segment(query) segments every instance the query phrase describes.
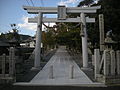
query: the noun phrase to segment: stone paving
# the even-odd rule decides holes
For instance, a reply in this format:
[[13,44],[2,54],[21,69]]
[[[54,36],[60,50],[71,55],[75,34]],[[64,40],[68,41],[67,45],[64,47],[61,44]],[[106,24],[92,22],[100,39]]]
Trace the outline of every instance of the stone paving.
[[[16,83],[15,85],[26,84],[27,85],[85,85],[100,84],[98,83],[93,83],[85,74],[79,67],[75,62],[76,61],[73,61],[71,56],[69,55],[64,46],[63,46],[59,47],[59,48],[55,54],[39,73],[28,83]],[[72,79],[71,77],[72,74]],[[72,67],[74,68],[71,68]],[[74,70],[71,70],[72,69]],[[72,71],[74,72],[71,72]]]

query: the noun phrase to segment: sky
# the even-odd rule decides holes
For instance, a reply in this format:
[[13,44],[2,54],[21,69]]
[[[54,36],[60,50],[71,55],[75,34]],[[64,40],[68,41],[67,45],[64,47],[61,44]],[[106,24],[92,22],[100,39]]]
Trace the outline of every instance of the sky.
[[[66,5],[68,7],[76,7],[79,3],[79,2],[83,0],[0,0],[0,33],[7,33],[7,32],[12,30],[11,26],[10,25],[10,24],[14,24],[14,22],[17,26],[20,34],[23,34],[33,36],[35,35],[36,31],[37,24],[35,23],[28,23],[28,19],[29,17],[33,17],[36,15],[30,14],[28,14],[22,7],[23,5],[28,6],[33,6],[33,5],[37,7],[57,7],[59,5]],[[56,15],[45,15],[43,16],[50,17],[56,17]],[[51,23],[50,26],[53,26],[54,24],[55,23]],[[44,25],[42,29],[46,29],[44,27]]]

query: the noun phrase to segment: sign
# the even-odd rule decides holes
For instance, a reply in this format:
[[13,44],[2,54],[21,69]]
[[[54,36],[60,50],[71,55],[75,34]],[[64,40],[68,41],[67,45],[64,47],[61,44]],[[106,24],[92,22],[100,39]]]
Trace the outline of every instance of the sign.
[[58,20],[62,20],[66,19],[66,7],[64,6],[58,6]]

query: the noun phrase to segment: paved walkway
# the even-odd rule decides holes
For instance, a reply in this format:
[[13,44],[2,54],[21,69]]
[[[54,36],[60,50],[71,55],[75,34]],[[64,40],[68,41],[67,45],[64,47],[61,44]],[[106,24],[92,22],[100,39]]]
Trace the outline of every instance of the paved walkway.
[[[59,47],[59,48],[55,54],[40,72],[28,83],[25,84],[34,85],[90,85],[95,84],[97,83],[93,83],[84,73],[78,66],[75,62],[76,61],[73,61],[71,57],[66,50],[64,46],[63,46]],[[73,78],[71,78],[71,68],[73,65]],[[52,72],[51,71],[51,67],[53,67],[53,79],[51,76]],[[16,83],[16,85],[19,84],[21,83]]]

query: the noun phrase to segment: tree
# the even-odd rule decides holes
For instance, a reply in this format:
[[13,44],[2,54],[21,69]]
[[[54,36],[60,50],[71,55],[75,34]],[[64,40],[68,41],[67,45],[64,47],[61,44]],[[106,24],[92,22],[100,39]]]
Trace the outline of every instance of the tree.
[[119,20],[120,16],[119,18],[120,14],[120,1],[118,0],[115,1],[111,0],[101,0],[97,3],[103,7],[101,8],[103,9],[99,10],[98,14],[101,13],[105,14],[104,15],[105,23],[105,32],[109,31],[111,28],[113,31],[113,32],[116,36],[115,40],[118,41],[120,40],[120,34],[119,36],[120,32],[119,28],[120,24],[120,18]]
[[[61,45],[65,45],[70,49],[79,50],[80,51],[81,44],[80,29],[80,24],[76,23],[78,24],[74,23],[64,23],[60,24],[60,23],[56,25],[58,25],[58,29],[56,30],[58,30],[58,34],[56,36],[56,42]],[[72,17],[72,13],[71,15],[68,17]],[[77,14],[74,16],[73,16],[74,18]]]
[[88,5],[94,6],[101,5],[102,8],[99,10],[98,9],[96,14],[92,14],[89,16],[92,16],[96,18],[96,23],[94,24],[88,24],[87,27],[87,31],[89,40],[91,41],[93,46],[95,46],[97,44],[98,47],[99,45],[99,28],[98,23],[99,23],[98,19],[98,15],[101,14],[105,15],[104,16],[105,33],[110,30],[112,29],[113,32],[115,36],[114,40],[118,42],[120,42],[120,34],[119,36],[120,32],[119,28],[120,24],[120,18],[119,20],[120,12],[120,1],[118,0],[113,1],[115,0],[99,0],[99,2],[97,4],[93,2],[96,0],[85,0],[81,2],[80,2],[78,6],[85,6],[83,5],[90,6]]
[[93,4],[94,0],[85,0],[81,1],[78,5],[78,7],[83,6],[89,6],[92,2]]
[[14,39],[15,41],[16,39],[16,42],[20,43],[20,36],[18,32],[18,28],[17,28],[16,24],[11,24],[11,26],[12,30],[8,31],[8,33],[3,34],[3,32],[0,36],[1,39],[5,39],[9,41]]
[[46,31],[42,32],[42,40],[45,50],[49,44],[50,49],[51,48],[53,48],[55,44],[55,35],[53,30],[49,29],[45,32]]

